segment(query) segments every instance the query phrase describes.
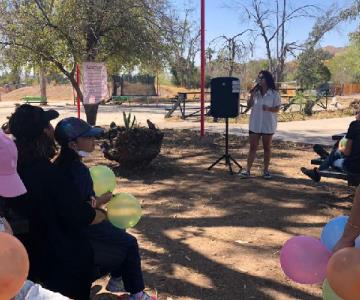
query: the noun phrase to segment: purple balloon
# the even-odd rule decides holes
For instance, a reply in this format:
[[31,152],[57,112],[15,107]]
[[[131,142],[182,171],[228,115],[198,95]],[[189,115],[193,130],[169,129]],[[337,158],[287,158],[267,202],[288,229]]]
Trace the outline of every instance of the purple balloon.
[[284,272],[289,278],[298,283],[305,284],[314,284],[323,282],[326,276],[326,270],[327,264],[330,258],[331,254],[321,242],[316,238],[305,236],[297,236],[289,239],[284,245],[280,253],[280,259],[281,267]]

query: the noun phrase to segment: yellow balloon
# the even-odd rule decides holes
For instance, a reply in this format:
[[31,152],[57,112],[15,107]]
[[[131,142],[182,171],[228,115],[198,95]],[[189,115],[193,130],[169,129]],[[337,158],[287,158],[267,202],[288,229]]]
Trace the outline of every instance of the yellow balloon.
[[106,166],[100,165],[99,165],[90,168],[90,173],[93,181],[94,189],[96,196],[100,196],[108,192],[113,192],[116,186],[116,178],[114,173],[111,169]]
[[347,138],[345,137],[344,137],[340,140],[339,145],[339,150],[342,152],[345,150],[347,142]]
[[140,219],[142,213],[141,206],[139,202],[135,197],[130,194],[126,193],[117,193],[108,204],[107,207],[108,218],[111,223],[115,226],[123,229],[132,227],[136,225]]

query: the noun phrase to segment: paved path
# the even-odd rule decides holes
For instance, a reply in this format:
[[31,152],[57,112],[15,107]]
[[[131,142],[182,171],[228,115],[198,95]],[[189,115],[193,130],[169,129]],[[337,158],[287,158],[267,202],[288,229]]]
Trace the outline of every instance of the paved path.
[[[351,117],[344,118],[328,119],[287,122],[280,122],[278,125],[278,130],[274,138],[288,141],[308,143],[318,143],[326,145],[334,144],[330,137],[334,134],[346,132],[349,124],[355,118]],[[181,120],[164,119],[165,109],[169,105],[159,104],[160,105],[152,104],[148,105],[112,105],[100,106],[97,121],[97,125],[109,125],[112,120],[119,124],[123,124],[123,120],[122,111],[135,113],[137,121],[146,126],[146,119],[150,119],[154,123],[161,129],[170,128],[199,130],[200,123],[194,120],[189,119],[185,121]],[[46,108],[53,108],[59,111],[61,118],[72,116],[76,116],[76,108],[72,105],[65,105],[65,103],[55,102]],[[14,110],[15,106],[15,102],[0,102],[0,124],[6,121],[6,116],[10,115]],[[230,134],[241,135],[247,135],[248,130],[248,126],[244,124],[235,124],[231,123],[229,128]],[[206,131],[223,133],[225,129],[224,123],[206,123]],[[81,115],[86,118],[82,109]]]

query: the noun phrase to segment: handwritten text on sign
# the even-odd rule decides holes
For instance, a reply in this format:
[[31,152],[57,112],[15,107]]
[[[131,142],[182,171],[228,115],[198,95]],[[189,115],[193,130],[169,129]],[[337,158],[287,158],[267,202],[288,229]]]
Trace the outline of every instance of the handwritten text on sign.
[[107,73],[105,65],[102,63],[85,62],[83,65],[83,94],[84,98],[83,100],[84,104],[93,104],[98,103],[107,97],[108,97],[107,78]]

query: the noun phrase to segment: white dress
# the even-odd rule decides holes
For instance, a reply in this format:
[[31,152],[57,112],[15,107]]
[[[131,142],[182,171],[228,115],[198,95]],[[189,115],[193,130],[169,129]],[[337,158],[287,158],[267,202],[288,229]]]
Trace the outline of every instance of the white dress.
[[254,96],[254,103],[250,115],[249,130],[255,133],[264,134],[274,134],[276,130],[277,124],[277,113],[275,113],[263,110],[263,105],[266,105],[270,107],[278,107],[281,103],[281,99],[277,91],[269,89],[263,97],[260,91],[257,91]]

